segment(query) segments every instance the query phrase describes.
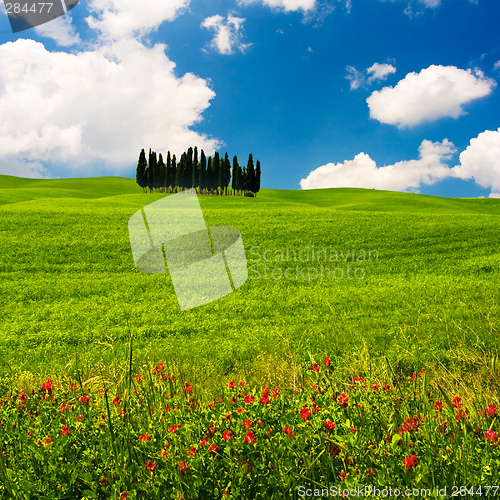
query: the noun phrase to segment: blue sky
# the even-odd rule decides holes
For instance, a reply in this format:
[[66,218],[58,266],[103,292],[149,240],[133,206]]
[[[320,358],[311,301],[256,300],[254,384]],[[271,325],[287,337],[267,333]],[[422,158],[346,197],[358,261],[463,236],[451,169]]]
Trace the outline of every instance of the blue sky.
[[500,29],[500,1],[491,0],[215,0],[208,2],[182,0],[83,0],[68,15],[36,28],[12,35],[4,7],[0,16],[0,173],[27,177],[54,178],[112,175],[134,177],[140,148],[180,153],[195,144],[209,154],[216,150],[238,156],[243,164],[251,151],[261,162],[263,188],[302,189],[351,186],[457,197],[500,196]]

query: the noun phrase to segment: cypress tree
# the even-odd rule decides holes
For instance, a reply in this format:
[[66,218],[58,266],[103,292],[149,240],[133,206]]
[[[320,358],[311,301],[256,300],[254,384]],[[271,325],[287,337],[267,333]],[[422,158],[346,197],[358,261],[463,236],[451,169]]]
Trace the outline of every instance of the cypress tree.
[[235,191],[238,189],[237,186],[237,179],[236,179],[238,168],[239,168],[237,156],[236,155],[233,157],[232,176],[232,187],[233,195],[235,195]]
[[193,165],[193,149],[191,146],[188,150],[186,154],[186,158],[183,178],[184,182],[184,187],[188,189],[192,188]]
[[208,159],[208,161],[206,173],[205,184],[207,191],[207,192],[211,192],[212,178],[212,159],[211,155]]
[[215,152],[214,157],[212,164],[211,181],[211,185],[212,189],[216,191],[216,194],[218,194],[218,185],[220,166],[220,157],[218,152]]
[[177,173],[176,156],[177,155],[173,154],[172,159],[171,174],[171,178],[170,183],[171,181],[172,192],[176,192],[176,183]]
[[169,150],[167,153],[166,172],[165,181],[165,185],[168,191],[170,191],[172,174],[171,159],[171,155]]
[[246,172],[246,188],[244,189],[254,192],[255,186],[255,171],[253,159],[253,155],[251,152],[249,155]]
[[225,155],[223,176],[224,186],[225,195],[227,195],[227,191],[231,178],[231,163],[229,159],[228,153],[226,151]]
[[236,188],[240,195],[241,195],[243,187],[243,182],[244,184],[243,177],[243,172],[242,167],[238,165],[237,171],[236,176],[237,174],[236,181]]
[[193,188],[197,188],[199,185],[199,173],[198,154],[198,150],[196,146],[195,145],[194,152],[193,162],[192,175],[192,181],[191,183]]
[[156,156],[156,152],[152,152],[150,147],[149,153],[148,178],[148,186],[151,194],[152,193],[155,186],[156,174],[155,170],[156,168],[157,159]]
[[162,192],[164,192],[165,188],[166,167],[163,158],[162,154],[160,152],[157,167],[157,188]]
[[140,187],[144,190],[147,185],[147,172],[146,172],[148,164],[147,163],[144,147],[140,153],[136,171],[136,181]]
[[243,166],[242,171],[242,175],[241,190],[244,191],[248,189],[247,186],[248,184],[247,169],[245,166]]
[[255,182],[255,189],[254,193],[256,194],[257,193],[260,191],[261,177],[261,169],[260,162],[258,159],[256,163]]
[[202,148],[201,153],[200,162],[199,177],[199,181],[200,193],[202,193],[206,188],[206,178],[207,162],[205,154]]

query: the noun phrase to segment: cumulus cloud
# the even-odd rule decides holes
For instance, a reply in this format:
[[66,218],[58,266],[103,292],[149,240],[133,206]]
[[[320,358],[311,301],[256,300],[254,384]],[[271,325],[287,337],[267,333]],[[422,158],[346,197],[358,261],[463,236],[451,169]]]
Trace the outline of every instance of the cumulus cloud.
[[71,13],[68,13],[52,21],[35,27],[36,33],[41,36],[53,39],[60,46],[68,47],[81,42],[81,40],[72,23]]
[[500,60],[498,61],[494,64],[494,65],[493,69],[496,70],[500,70]]
[[445,117],[457,118],[464,114],[463,106],[473,100],[489,95],[496,84],[494,80],[487,78],[478,68],[474,71],[460,69],[454,66],[441,66],[433,65],[417,73],[410,73],[394,87],[386,87],[379,91],[374,91],[367,99],[371,117],[383,123],[405,127],[413,126]]
[[228,55],[233,54],[235,49],[243,52],[252,44],[244,44],[242,41],[242,37],[241,30],[245,19],[229,15],[225,18],[219,15],[215,15],[205,19],[200,26],[216,32],[211,43],[212,47],[221,54]]
[[396,72],[396,68],[390,64],[385,63],[381,64],[376,62],[372,66],[363,71],[359,71],[354,66],[346,66],[347,74],[346,79],[350,81],[350,90],[355,90],[361,87],[367,87],[375,82],[386,80],[389,75]]
[[490,188],[493,192],[491,197],[495,197],[500,191],[500,127],[497,131],[492,131],[488,130],[481,133],[475,138],[471,139],[469,145],[460,155],[460,164],[456,166],[452,169],[454,176],[463,179],[474,179],[477,184],[484,188]]
[[371,83],[377,81],[381,81],[386,80],[389,75],[396,72],[396,68],[390,64],[386,64],[374,63],[371,67],[366,70],[367,74],[371,76],[368,77],[368,82]]
[[251,4],[260,3],[269,7],[277,9],[284,10],[287,12],[293,11],[297,11],[301,10],[305,12],[313,10],[316,6],[316,0],[237,0],[238,5],[247,5]]
[[172,21],[185,11],[189,7],[190,0],[143,0],[139,1],[133,0],[89,0],[88,5],[91,15],[86,20],[90,28],[100,32],[103,37],[117,40],[127,37],[144,35],[155,29],[165,21]]
[[312,189],[342,187],[354,187],[401,191],[408,190],[416,190],[423,184],[429,185],[450,176],[451,169],[446,165],[445,161],[450,159],[456,150],[453,144],[445,138],[442,142],[432,142],[424,139],[419,148],[419,159],[415,160],[401,161],[389,166],[377,167],[376,162],[363,152],[355,156],[353,160],[348,160],[336,164],[330,163],[320,167],[310,173],[307,178],[300,181],[301,189]]
[[[134,162],[142,147],[151,147],[158,151],[180,152],[195,144],[209,152],[218,145],[217,141],[198,134],[189,128],[201,120],[201,115],[215,95],[206,81],[190,73],[178,78],[174,72],[175,64],[166,57],[164,45],[158,44],[150,49],[132,38],[104,45],[92,51],[74,53],[50,52],[40,43],[26,38],[0,45],[0,163],[2,171],[13,157],[25,164],[25,170],[35,168],[35,175],[46,175],[45,171],[32,164],[33,161],[65,166],[66,173],[89,173],[88,164],[94,164],[93,175],[111,172],[115,175],[130,174],[130,164]],[[156,71],[151,79],[151,67]]]

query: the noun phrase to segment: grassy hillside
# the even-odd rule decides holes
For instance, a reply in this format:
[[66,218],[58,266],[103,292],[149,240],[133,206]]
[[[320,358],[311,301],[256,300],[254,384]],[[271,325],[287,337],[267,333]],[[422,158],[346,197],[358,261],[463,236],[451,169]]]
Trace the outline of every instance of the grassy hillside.
[[[387,367],[385,356],[397,373],[406,375],[425,368],[454,389],[459,386],[474,398],[473,383],[497,397],[498,384],[493,363],[499,352],[500,274],[500,199],[450,199],[404,193],[358,189],[333,189],[306,191],[262,190],[256,198],[200,196],[207,224],[234,226],[241,231],[250,268],[248,281],[234,293],[218,301],[181,313],[169,276],[141,274],[135,269],[130,249],[127,224],[133,212],[166,195],[142,193],[134,180],[115,177],[82,179],[34,180],[0,175],[0,369],[17,372],[25,382],[74,369],[76,358],[90,370],[105,370],[117,377],[124,364],[128,336],[133,333],[137,366],[150,359],[172,364],[196,382],[214,388],[229,377],[240,375],[249,380],[300,383],[304,365],[329,355],[337,377],[362,375],[371,366]],[[311,252],[306,262],[276,259],[287,250],[305,251]],[[372,261],[352,262],[352,250],[372,251]],[[288,268],[296,270],[298,265],[302,273],[289,272],[295,279],[276,279]],[[326,252],[327,259],[313,259],[312,249]],[[347,264],[359,278],[348,278]],[[323,269],[323,279],[311,279]],[[336,249],[339,262],[330,260]]]

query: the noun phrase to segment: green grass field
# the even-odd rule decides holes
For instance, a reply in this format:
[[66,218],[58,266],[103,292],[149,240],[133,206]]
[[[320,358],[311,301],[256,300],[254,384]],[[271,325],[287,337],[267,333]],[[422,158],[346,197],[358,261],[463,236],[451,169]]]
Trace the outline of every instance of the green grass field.
[[[199,308],[180,312],[170,276],[142,274],[135,269],[129,243],[127,222],[134,212],[166,195],[143,193],[133,179],[113,177],[80,179],[34,180],[0,175],[0,366],[4,373],[14,372],[25,384],[72,371],[77,361],[89,371],[100,369],[117,375],[126,363],[125,353],[129,335],[133,334],[137,367],[148,362],[167,362],[195,382],[213,389],[229,377],[245,376],[247,380],[300,383],[302,367],[330,355],[338,379],[367,373],[370,365],[386,369],[385,356],[397,373],[407,375],[424,368],[448,387],[464,391],[473,399],[475,386],[496,399],[498,386],[494,363],[499,352],[500,272],[500,199],[449,199],[413,194],[357,189],[331,189],[307,191],[262,190],[256,198],[199,196],[207,224],[233,226],[241,231],[250,268],[248,281],[233,294]],[[328,260],[278,261],[276,251],[307,249],[326,250]],[[372,261],[352,263],[350,253],[347,262],[329,262],[333,250],[346,254],[353,250],[372,251]],[[290,272],[294,279],[277,279],[286,268],[298,266],[305,271],[304,277]],[[328,278],[326,268],[333,269],[342,267],[345,279]],[[350,264],[364,279],[348,279],[346,267]],[[323,267],[323,279],[307,279],[308,267],[312,277]],[[265,263],[275,273],[264,280]],[[270,262],[257,261],[267,250]]]
[[[341,496],[341,488],[376,487],[421,488],[419,499],[472,495],[496,496],[500,474],[499,406],[500,199],[453,199],[361,189],[298,191],[263,190],[256,198],[199,196],[208,226],[236,226],[243,236],[250,277],[234,294],[192,310],[180,311],[170,276],[138,273],[129,245],[128,220],[136,211],[166,195],[141,193],[134,180],[115,177],[35,181],[0,175],[0,498],[76,500],[102,499],[277,500],[307,496]],[[447,486],[449,495],[436,493]]]

